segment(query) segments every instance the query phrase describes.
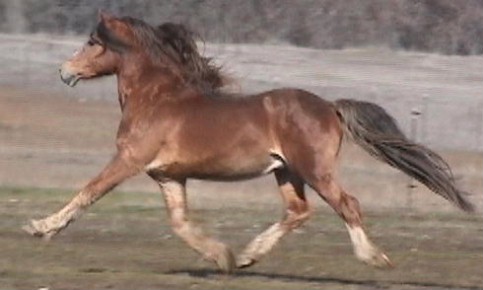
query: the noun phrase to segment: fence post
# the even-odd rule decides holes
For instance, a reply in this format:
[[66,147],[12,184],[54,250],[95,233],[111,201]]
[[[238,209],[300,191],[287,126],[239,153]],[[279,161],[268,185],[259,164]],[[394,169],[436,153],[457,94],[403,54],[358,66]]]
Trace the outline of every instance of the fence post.
[[[410,129],[409,136],[412,141],[417,142],[419,119],[421,115],[421,110],[418,108],[414,108],[411,110]],[[417,186],[415,181],[411,176],[408,180],[407,187],[406,211],[410,215],[413,211],[414,203],[413,199],[414,191]]]
[[483,153],[483,100],[480,104],[479,109],[480,107],[480,118],[482,118],[478,121],[477,119],[477,124],[479,124],[479,129],[477,134],[480,135],[476,138],[478,138],[477,142],[477,146],[476,151],[479,152]]

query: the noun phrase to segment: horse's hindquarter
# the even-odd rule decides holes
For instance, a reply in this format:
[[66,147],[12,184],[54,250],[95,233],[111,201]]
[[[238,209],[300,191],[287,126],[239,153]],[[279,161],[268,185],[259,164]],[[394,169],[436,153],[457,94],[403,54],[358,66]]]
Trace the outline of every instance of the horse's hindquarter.
[[341,140],[343,134],[340,120],[337,115],[335,106],[331,103],[307,91],[296,89],[280,89],[272,92],[271,105],[273,109],[272,127],[280,147],[280,151],[287,164],[294,170],[305,178],[309,176],[322,175],[333,172],[338,153],[340,148]]

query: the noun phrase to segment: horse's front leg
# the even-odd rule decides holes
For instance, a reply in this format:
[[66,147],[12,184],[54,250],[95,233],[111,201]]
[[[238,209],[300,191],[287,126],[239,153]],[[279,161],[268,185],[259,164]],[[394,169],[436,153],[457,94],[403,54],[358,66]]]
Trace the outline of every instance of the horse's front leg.
[[97,177],[93,179],[66,205],[59,211],[46,218],[39,220],[33,220],[27,225],[22,228],[32,235],[49,239],[66,227],[73,221],[81,215],[83,211],[107,193],[117,185],[123,181],[139,172],[138,168],[130,159],[128,154],[118,153]]
[[223,243],[207,235],[196,225],[188,218],[188,210],[186,198],[185,181],[165,180],[159,180],[152,175],[150,176],[157,180],[163,192],[173,231],[193,249],[202,255],[207,260],[215,262],[221,270],[227,273],[231,272],[235,267],[235,260],[230,248]]

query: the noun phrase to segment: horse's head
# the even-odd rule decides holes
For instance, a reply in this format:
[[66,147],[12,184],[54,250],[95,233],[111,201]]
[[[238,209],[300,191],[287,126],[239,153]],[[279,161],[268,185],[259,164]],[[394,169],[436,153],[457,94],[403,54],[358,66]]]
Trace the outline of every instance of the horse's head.
[[66,84],[73,86],[81,79],[87,79],[105,75],[122,73],[121,70],[131,70],[127,75],[140,74],[147,69],[152,76],[154,71],[162,75],[170,74],[173,81],[182,81],[192,85],[197,84],[207,88],[216,89],[223,86],[223,78],[217,66],[212,63],[210,58],[203,57],[198,50],[194,34],[181,24],[167,23],[154,27],[141,20],[129,17],[119,18],[100,12],[98,25],[91,34],[88,42],[68,60],[63,64],[60,70],[61,78]]
[[99,22],[96,28],[91,34],[88,41],[78,50],[74,54],[70,59],[63,63],[60,69],[60,75],[63,82],[72,87],[81,79],[88,79],[106,75],[114,74],[118,71],[121,60],[121,53],[129,48],[129,46],[134,45],[133,41],[132,32],[126,24],[119,19],[101,12],[99,14]]

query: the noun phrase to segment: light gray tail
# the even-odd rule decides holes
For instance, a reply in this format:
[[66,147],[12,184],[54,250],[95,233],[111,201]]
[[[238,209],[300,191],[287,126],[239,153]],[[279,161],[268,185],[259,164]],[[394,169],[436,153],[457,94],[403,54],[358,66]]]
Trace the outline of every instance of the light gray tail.
[[407,139],[398,126],[395,120],[381,107],[373,103],[346,99],[342,99],[335,102],[338,114],[347,131],[354,141],[366,151],[378,159],[400,170],[424,184],[431,190],[454,204],[461,209],[468,212],[474,211],[474,207],[472,203],[466,199],[467,193],[460,191],[455,184],[454,177],[448,164],[436,153],[422,145],[413,142]]

